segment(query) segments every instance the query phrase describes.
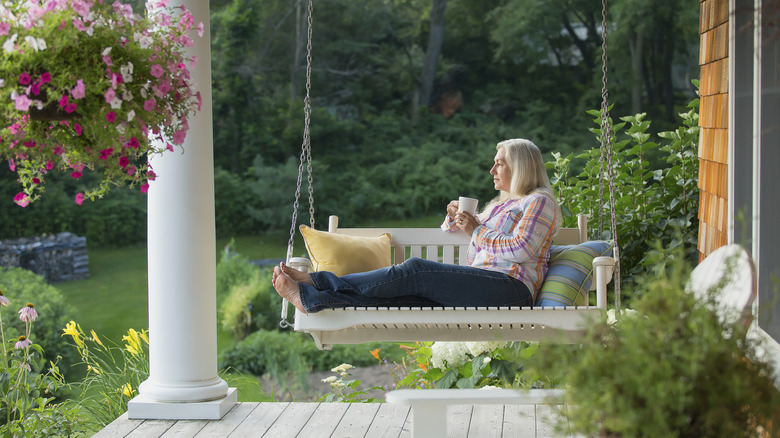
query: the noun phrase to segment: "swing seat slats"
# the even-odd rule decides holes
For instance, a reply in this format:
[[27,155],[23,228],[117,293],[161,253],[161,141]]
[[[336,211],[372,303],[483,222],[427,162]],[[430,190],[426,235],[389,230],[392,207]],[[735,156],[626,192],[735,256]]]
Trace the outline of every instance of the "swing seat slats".
[[[594,260],[592,290],[596,290],[597,306],[561,307],[353,307],[325,310],[307,315],[296,310],[294,330],[311,334],[319,349],[330,349],[333,344],[354,344],[376,341],[399,342],[432,341],[532,341],[551,340],[563,343],[576,343],[583,336],[587,322],[600,317],[606,310],[606,286],[611,279],[614,262],[613,257],[599,257]],[[384,233],[390,233],[393,263],[400,263],[410,257],[418,257],[449,263],[465,265],[470,236],[461,232],[445,232],[438,228],[339,228],[337,216],[330,216],[329,232],[365,237],[374,237]],[[556,245],[576,244],[587,240],[587,218],[580,215],[577,228],[561,228],[554,238]]]
[[434,308],[420,308],[398,307],[330,309],[307,315],[296,311],[295,330],[310,333],[319,349],[329,349],[331,344],[350,344],[377,341],[400,342],[431,341],[499,341],[514,340],[537,341],[557,338],[564,343],[575,343],[584,333],[584,325],[591,318],[599,318],[603,310],[595,306],[574,308],[486,307],[468,308],[454,308],[450,307]]

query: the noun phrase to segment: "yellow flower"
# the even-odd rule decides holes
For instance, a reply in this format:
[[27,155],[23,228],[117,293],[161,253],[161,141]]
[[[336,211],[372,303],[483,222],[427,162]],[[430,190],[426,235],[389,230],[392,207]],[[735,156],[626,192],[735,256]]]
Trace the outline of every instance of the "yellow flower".
[[91,330],[92,340],[99,344],[102,347],[104,347],[104,344],[103,344],[94,330]]
[[148,330],[142,330],[139,336],[140,336],[141,339],[144,340],[147,345],[149,344],[148,334]]
[[142,351],[141,339],[137,331],[132,328],[128,330],[127,335],[123,336],[122,340],[127,342],[125,344],[125,349],[130,353],[134,355],[139,355]]
[[83,347],[83,342],[81,339],[81,328],[74,321],[70,321],[63,330],[63,336],[70,335],[79,348]]
[[122,392],[125,396],[130,397],[133,395],[134,391],[128,382],[122,388]]

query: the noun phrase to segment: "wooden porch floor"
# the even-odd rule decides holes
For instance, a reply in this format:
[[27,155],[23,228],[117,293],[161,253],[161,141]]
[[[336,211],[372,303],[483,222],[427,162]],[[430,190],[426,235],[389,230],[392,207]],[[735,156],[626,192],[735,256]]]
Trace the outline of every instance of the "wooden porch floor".
[[[196,420],[130,420],[125,413],[93,437],[99,438],[136,437],[140,438],[171,437],[183,438],[194,437],[270,437],[274,438],[297,437],[306,438],[329,437],[373,437],[392,438],[411,437],[411,416],[409,407],[395,404],[299,403],[245,403],[237,403],[221,420],[206,421]],[[465,438],[550,437],[565,437],[555,432],[556,407],[547,405],[455,405],[448,409],[448,433],[440,436]]]

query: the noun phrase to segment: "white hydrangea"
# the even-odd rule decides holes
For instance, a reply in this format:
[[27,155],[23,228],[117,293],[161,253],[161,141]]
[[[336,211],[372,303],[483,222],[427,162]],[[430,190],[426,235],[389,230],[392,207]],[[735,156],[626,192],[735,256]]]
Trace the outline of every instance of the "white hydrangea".
[[466,343],[458,342],[436,342],[431,346],[432,352],[431,363],[433,367],[442,368],[457,368],[464,364],[468,359],[468,348]]
[[488,353],[493,351],[506,345],[508,343],[505,341],[489,341],[485,342],[468,342],[466,343],[469,353],[474,357],[475,357],[483,353]]

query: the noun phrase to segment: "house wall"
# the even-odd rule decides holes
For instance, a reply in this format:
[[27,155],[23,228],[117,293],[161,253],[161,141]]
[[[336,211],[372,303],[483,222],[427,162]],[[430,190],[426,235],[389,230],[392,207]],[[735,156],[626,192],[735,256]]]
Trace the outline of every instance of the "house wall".
[[728,232],[728,168],[729,76],[729,7],[728,0],[700,0],[700,51],[699,55],[700,71],[700,112],[699,119],[700,133],[699,156],[700,160],[699,181],[700,194],[698,247],[700,260],[719,247],[727,244]]

